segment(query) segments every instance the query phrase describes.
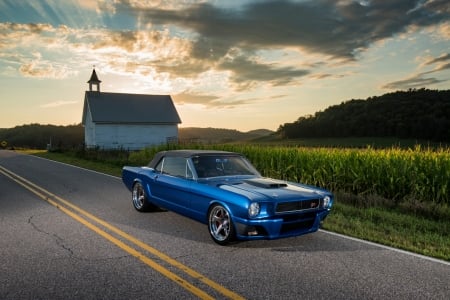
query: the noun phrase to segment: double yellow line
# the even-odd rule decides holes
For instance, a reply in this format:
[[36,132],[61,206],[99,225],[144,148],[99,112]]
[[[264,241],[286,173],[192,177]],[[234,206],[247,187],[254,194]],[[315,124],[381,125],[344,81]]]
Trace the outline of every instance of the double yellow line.
[[[227,289],[221,285],[207,278],[203,275],[139,240],[107,222],[96,217],[88,212],[35,184],[5,168],[0,165],[0,173],[9,178],[30,191],[42,199],[82,224],[136,258],[176,283],[201,299],[215,299],[201,289],[159,264],[142,252],[144,250],[185,273],[195,279],[203,283],[225,296],[231,299],[244,299],[242,296]],[[138,250],[120,240],[91,222],[87,220],[89,219],[102,226],[111,232],[114,233],[135,246],[142,249]]]

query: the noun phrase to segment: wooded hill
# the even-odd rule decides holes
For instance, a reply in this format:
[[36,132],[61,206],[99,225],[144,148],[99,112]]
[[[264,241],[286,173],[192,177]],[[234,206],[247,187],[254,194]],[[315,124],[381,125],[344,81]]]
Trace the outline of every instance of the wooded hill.
[[296,122],[282,124],[277,131],[284,138],[357,137],[387,137],[408,138],[442,142],[450,142],[450,90],[443,91],[423,89],[405,91],[399,91],[369,98],[365,100],[351,100],[330,107],[311,116],[300,117]]

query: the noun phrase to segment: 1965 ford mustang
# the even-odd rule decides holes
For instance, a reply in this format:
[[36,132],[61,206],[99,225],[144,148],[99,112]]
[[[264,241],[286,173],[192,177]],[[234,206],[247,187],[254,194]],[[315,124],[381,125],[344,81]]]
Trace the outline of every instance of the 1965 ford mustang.
[[136,210],[143,212],[161,207],[207,224],[211,237],[218,244],[225,245],[236,238],[240,240],[265,239],[273,239],[300,235],[317,231],[321,223],[329,213],[333,203],[333,195],[325,190],[301,184],[262,177],[243,155],[231,152],[202,150],[176,150],[158,152],[148,166],[140,167],[123,166],[122,179],[127,188],[132,192],[132,202]]

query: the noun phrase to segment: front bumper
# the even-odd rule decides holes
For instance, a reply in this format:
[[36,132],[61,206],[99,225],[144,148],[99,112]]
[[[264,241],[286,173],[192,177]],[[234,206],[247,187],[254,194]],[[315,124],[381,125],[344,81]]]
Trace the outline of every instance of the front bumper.
[[278,215],[273,218],[263,219],[234,219],[234,223],[236,231],[236,237],[240,240],[271,239],[274,239],[288,237],[297,236],[309,233],[316,232],[320,227],[321,222],[326,218],[330,211],[328,210],[324,210],[317,212],[312,212],[293,214]]

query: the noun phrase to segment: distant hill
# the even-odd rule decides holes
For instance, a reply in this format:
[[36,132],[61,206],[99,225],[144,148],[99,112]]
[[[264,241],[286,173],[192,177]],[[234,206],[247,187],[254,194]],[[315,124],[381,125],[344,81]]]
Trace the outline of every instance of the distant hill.
[[[80,124],[76,125],[62,126],[33,124],[29,124],[7,129],[0,128],[0,143],[4,141],[7,142],[7,148],[15,147],[26,148],[45,149],[50,143],[53,148],[61,149],[78,147],[84,143],[84,127]],[[246,141],[268,136],[275,132],[265,129],[254,130],[247,132],[242,132],[235,130],[227,129],[205,128],[195,128],[179,128],[179,140],[183,143],[224,143],[238,141]]]
[[190,127],[185,128],[179,128],[179,138],[180,142],[189,143],[224,143],[238,141],[242,141],[251,140],[259,138],[273,134],[274,132],[266,129],[262,129],[254,130],[247,132],[243,132],[236,130],[228,129],[208,128]]
[[450,141],[450,90],[441,91],[424,89],[412,90],[406,91],[400,91],[376,97],[371,97],[365,100],[355,99],[332,106],[311,116],[301,117],[293,123],[286,123],[280,126],[277,133],[286,138],[313,138],[370,137],[392,137],[446,142]]
[[[450,139],[450,90],[441,91],[424,89],[400,91],[366,99],[353,99],[330,107],[311,116],[299,117],[297,121],[280,125],[279,129],[275,132],[265,129],[254,130],[246,132],[230,129],[189,127],[185,128],[179,128],[179,142],[184,143],[220,143],[253,141],[258,142],[272,142],[280,137],[291,139],[316,138],[346,138],[355,137],[362,138],[369,137],[409,139],[449,143]],[[50,142],[57,149],[78,147],[84,143],[84,129],[81,124],[65,126],[30,124],[7,129],[0,129],[0,142],[7,141],[7,148],[14,147],[45,149]]]

